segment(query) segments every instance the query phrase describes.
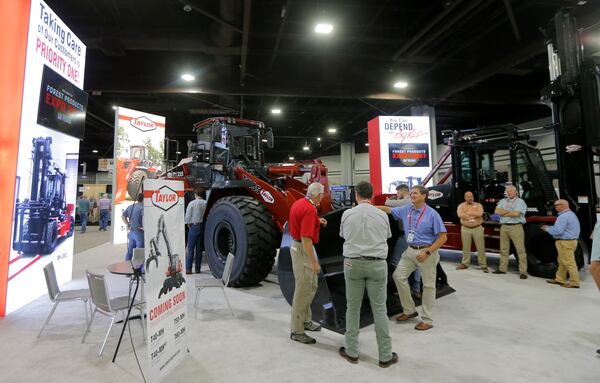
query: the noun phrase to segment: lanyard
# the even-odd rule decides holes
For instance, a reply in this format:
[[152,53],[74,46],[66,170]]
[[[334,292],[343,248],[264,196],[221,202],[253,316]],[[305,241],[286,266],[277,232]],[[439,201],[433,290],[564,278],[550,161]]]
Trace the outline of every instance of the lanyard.
[[409,230],[414,231],[416,231],[418,225],[427,207],[427,205],[425,204],[422,211],[419,216],[416,223],[414,228],[412,228],[412,212],[414,208],[410,210],[409,215]]

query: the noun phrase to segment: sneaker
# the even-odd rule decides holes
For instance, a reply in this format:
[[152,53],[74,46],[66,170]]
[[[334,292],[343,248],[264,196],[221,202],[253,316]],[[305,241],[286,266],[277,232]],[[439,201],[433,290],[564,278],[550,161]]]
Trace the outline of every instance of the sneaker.
[[301,334],[291,333],[290,338],[291,340],[299,342],[303,344],[315,344],[316,340],[313,338],[303,333]]
[[389,361],[383,362],[385,361],[379,361],[379,365],[380,367],[385,368],[389,367],[394,364],[398,362],[398,355],[394,352],[392,352],[392,357]]
[[304,325],[304,329],[308,331],[320,331],[322,326],[319,324],[312,321],[308,322],[305,322]]

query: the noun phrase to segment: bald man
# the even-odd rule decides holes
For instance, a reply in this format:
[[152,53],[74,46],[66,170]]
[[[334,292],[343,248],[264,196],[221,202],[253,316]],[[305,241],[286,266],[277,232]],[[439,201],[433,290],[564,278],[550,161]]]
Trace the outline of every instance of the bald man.
[[510,248],[510,243],[512,240],[518,256],[520,279],[527,279],[527,258],[524,241],[524,233],[523,224],[526,222],[525,217],[527,206],[525,202],[517,196],[517,188],[513,185],[508,185],[505,190],[507,197],[501,200],[496,207],[495,214],[500,216],[501,229],[500,232],[500,262],[498,270],[494,271],[493,274],[506,274],[508,266],[508,260]]
[[[550,226],[546,225],[542,226],[543,229],[555,238],[555,245],[558,252],[558,268],[554,279],[547,280],[548,283],[562,286],[566,288],[580,288],[580,283],[579,274],[574,254],[577,247],[578,240],[580,233],[580,224],[575,213],[570,210],[568,200],[560,199],[553,204],[558,213],[558,217],[554,225]],[[567,282],[567,273],[570,278],[570,282]]]
[[477,250],[478,258],[478,263],[481,269],[484,273],[488,272],[485,250],[484,230],[482,225],[483,221],[483,206],[479,203],[474,201],[474,196],[472,192],[468,191],[464,193],[464,202],[457,207],[457,214],[460,219],[461,225],[461,237],[463,248],[463,256],[461,264],[455,269],[460,270],[468,269],[471,258],[471,243],[474,242]]

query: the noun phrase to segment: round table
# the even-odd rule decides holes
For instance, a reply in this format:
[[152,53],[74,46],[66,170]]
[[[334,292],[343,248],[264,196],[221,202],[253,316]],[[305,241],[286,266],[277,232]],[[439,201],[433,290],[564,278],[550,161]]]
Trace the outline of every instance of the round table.
[[109,265],[107,268],[110,273],[114,274],[130,276],[134,274],[133,268],[130,261],[120,261],[122,262],[117,262]]

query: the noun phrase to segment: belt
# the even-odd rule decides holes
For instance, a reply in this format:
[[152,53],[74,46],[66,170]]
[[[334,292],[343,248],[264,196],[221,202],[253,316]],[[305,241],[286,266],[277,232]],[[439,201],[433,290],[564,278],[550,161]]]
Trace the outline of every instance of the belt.
[[477,228],[483,225],[480,224],[479,225],[473,226],[461,225],[467,228],[472,228],[470,229],[474,228]]
[[409,247],[413,248],[411,249],[416,249],[418,250],[430,247],[431,246],[430,244],[424,245],[415,245],[409,244]]
[[343,257],[346,259],[354,259],[367,260],[374,261],[385,260],[385,258],[377,257],[363,256],[359,256],[361,257]]
[[522,225],[522,223],[504,223],[501,225]]
[[558,239],[555,241],[577,241],[577,239]]
[[293,239],[292,237],[293,241],[301,243],[301,241],[294,238]]

